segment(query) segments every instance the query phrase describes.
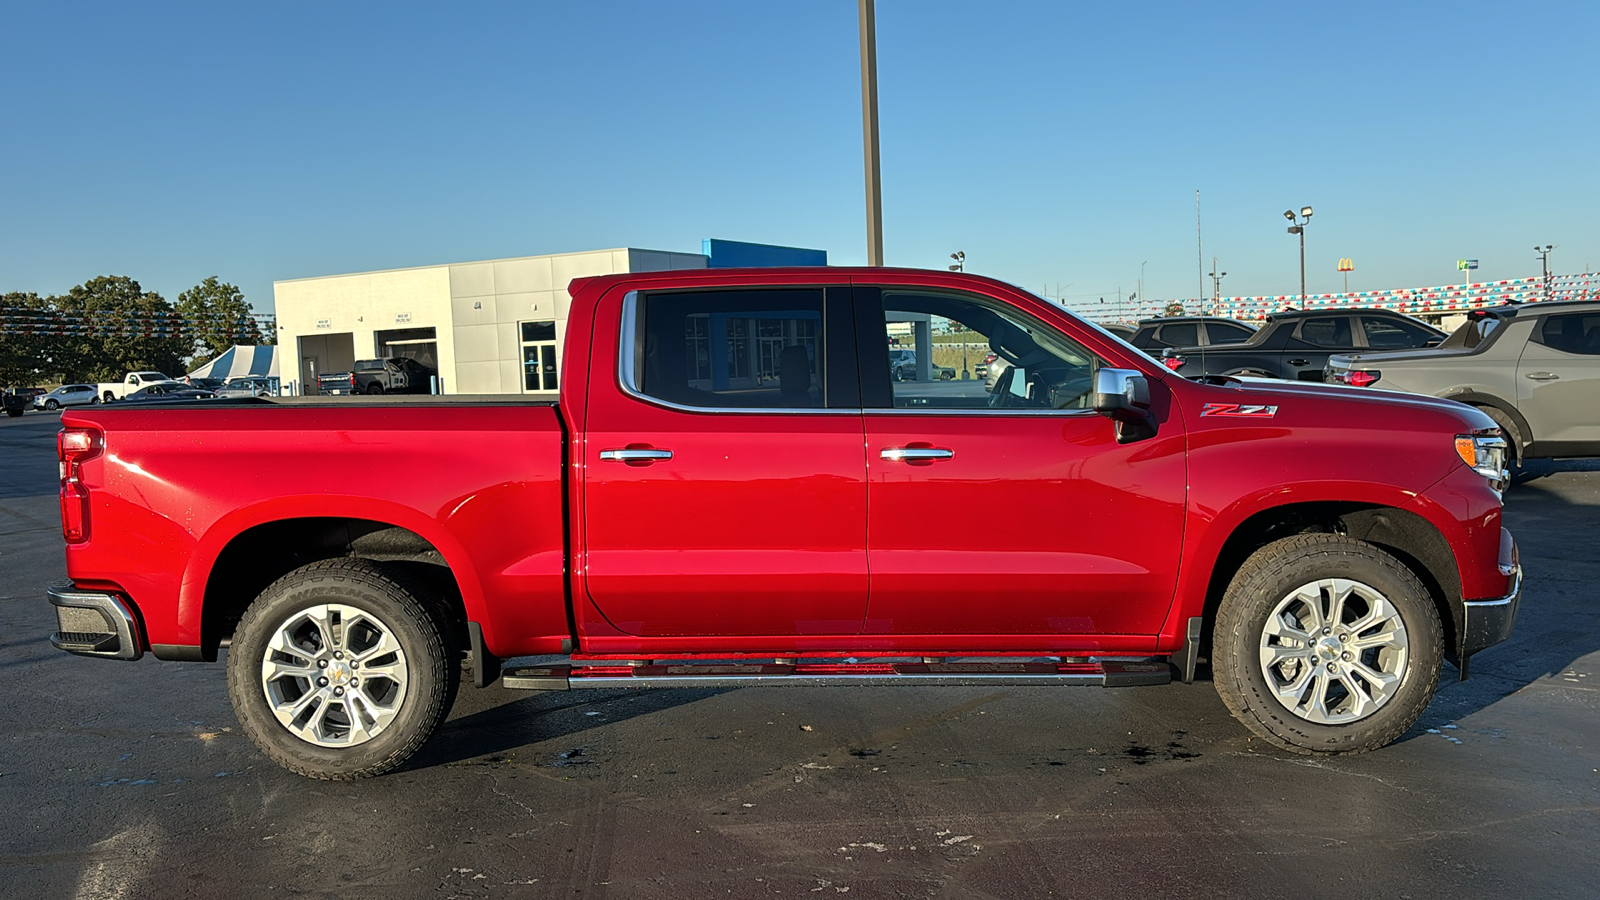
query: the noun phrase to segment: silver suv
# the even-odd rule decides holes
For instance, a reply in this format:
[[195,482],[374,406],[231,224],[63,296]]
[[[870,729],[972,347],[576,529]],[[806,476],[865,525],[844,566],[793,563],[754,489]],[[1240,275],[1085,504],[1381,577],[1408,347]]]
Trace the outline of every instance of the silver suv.
[[1331,356],[1324,372],[1324,381],[1364,387],[1375,384],[1382,388],[1443,397],[1479,407],[1498,423],[1512,450],[1513,472],[1527,459],[1600,456],[1600,302],[1593,301],[1524,303],[1477,310],[1446,340],[1434,348]]

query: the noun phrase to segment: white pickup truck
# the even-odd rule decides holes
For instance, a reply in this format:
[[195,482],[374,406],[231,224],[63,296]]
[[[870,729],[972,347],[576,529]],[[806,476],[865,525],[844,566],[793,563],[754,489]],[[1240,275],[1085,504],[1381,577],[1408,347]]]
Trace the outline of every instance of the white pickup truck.
[[123,399],[129,394],[152,384],[174,381],[165,374],[155,371],[130,371],[122,382],[97,383],[97,392],[103,402],[110,402]]

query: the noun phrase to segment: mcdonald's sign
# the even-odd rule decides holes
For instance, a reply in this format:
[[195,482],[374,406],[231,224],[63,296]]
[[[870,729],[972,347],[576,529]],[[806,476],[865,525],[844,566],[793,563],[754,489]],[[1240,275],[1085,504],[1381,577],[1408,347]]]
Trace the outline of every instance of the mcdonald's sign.
[[1353,271],[1353,262],[1352,258],[1339,258],[1337,271],[1342,272],[1349,272]]

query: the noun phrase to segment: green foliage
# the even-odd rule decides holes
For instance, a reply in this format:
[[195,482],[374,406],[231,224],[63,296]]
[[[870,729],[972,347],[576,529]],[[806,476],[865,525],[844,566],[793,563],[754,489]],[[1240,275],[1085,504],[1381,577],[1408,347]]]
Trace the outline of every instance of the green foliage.
[[0,295],[0,322],[4,323],[0,330],[0,385],[13,387],[32,386],[48,379],[50,366],[49,361],[51,337],[32,332],[42,322],[32,314],[44,314],[50,309],[50,301],[30,292],[14,292]]
[[51,357],[65,381],[103,382],[121,380],[129,370],[154,369],[172,375],[183,372],[183,362],[192,355],[193,348],[181,334],[173,305],[154,292],[145,292],[137,281],[125,276],[99,276],[71,289],[66,295],[52,299],[70,333],[61,337]]
[[189,325],[199,353],[206,358],[214,357],[236,344],[252,345],[263,343],[263,336],[251,315],[252,311],[241,290],[233,284],[220,282],[216,276],[210,276],[201,283],[179,295],[176,309]]
[[1182,316],[1185,315],[1185,308],[1181,302],[1173,301],[1167,304],[1164,309],[1162,315],[1166,317]]

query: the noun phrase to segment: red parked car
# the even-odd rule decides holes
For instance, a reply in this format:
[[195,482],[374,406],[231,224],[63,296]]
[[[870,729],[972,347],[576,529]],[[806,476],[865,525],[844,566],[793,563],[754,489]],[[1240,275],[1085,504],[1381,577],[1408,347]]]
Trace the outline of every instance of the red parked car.
[[[1019,288],[971,275],[902,269],[703,269],[574,280],[559,402],[436,399],[405,406],[308,398],[148,409],[99,407],[66,411],[60,438],[62,518],[70,583],[51,587],[61,650],[97,657],[214,660],[228,646],[228,687],[242,727],[273,760],[308,777],[353,779],[399,766],[444,720],[465,658],[477,684],[529,689],[765,684],[1120,685],[1190,681],[1203,657],[1226,704],[1255,734],[1292,753],[1357,752],[1383,746],[1409,729],[1429,702],[1447,656],[1459,664],[1510,634],[1521,580],[1515,545],[1500,521],[1505,443],[1484,413],[1453,402],[1304,384],[1182,379],[1120,341]],[[910,315],[982,335],[1006,367],[990,391],[982,381],[893,382],[884,324]],[[978,506],[1003,511],[1008,528],[934,527],[941,516]],[[564,653],[561,664],[503,670],[501,658]]]

